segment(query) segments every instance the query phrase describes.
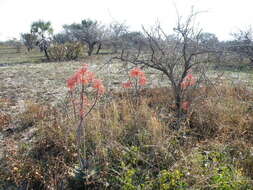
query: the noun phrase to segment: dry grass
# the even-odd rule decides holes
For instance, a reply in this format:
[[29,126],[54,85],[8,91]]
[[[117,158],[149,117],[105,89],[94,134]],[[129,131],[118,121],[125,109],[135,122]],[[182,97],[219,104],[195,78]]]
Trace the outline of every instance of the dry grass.
[[[253,135],[252,130],[253,125],[252,92],[243,87],[232,87],[225,84],[216,88],[217,94],[212,87],[199,89],[197,93],[204,97],[193,104],[180,130],[175,130],[169,126],[174,122],[172,100],[167,88],[146,89],[142,93],[142,97],[139,104],[135,105],[129,94],[114,93],[112,102],[106,101],[97,107],[85,121],[86,135],[87,159],[89,163],[86,180],[82,180],[80,172],[76,169],[77,163],[77,158],[75,142],[75,130],[76,124],[70,109],[67,115],[58,108],[52,108],[35,104],[28,104],[24,113],[19,115],[20,120],[33,121],[33,127],[37,128],[36,134],[32,141],[20,143],[8,141],[5,163],[5,173],[0,177],[17,185],[29,184],[30,188],[41,189],[60,189],[61,184],[63,189],[81,189],[85,187],[89,189],[104,189],[109,185],[109,189],[127,188],[142,186],[146,189],[162,189],[162,184],[167,186],[171,189],[185,189],[189,188],[198,189],[250,189],[252,177],[251,172],[252,155]],[[161,176],[167,179],[163,182],[159,181]],[[169,183],[172,179],[176,180],[175,184]]]

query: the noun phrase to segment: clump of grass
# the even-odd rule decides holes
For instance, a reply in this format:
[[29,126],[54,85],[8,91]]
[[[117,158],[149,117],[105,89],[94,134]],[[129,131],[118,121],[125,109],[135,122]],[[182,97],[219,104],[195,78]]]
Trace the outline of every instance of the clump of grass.
[[24,104],[24,110],[17,115],[18,124],[20,125],[20,129],[25,129],[32,126],[36,125],[36,123],[41,121],[44,120],[51,120],[54,115],[57,112],[56,109],[48,105],[43,105],[29,101]]

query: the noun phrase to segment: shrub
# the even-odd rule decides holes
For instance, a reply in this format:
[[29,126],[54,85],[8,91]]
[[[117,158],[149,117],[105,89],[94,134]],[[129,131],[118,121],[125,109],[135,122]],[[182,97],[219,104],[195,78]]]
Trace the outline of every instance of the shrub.
[[81,57],[81,53],[83,50],[83,46],[79,43],[67,43],[65,44],[67,49],[66,55],[66,59],[69,60],[75,60]]
[[67,52],[65,45],[61,44],[55,44],[49,48],[48,52],[50,60],[57,61],[61,61],[65,60],[66,54],[66,50]]
[[49,48],[48,52],[49,54],[50,60],[57,61],[64,61],[75,60],[81,57],[82,47],[80,43],[66,43],[64,44],[55,44]]

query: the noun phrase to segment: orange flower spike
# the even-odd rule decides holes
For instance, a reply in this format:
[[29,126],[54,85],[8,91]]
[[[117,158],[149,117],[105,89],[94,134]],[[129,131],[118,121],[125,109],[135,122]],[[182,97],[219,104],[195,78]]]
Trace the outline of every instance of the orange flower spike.
[[82,82],[82,74],[78,71],[72,76],[76,78],[76,83],[79,84]]
[[77,83],[83,83],[85,79],[84,75],[88,72],[88,65],[84,65],[81,69],[77,71],[75,75],[77,76]]
[[181,82],[181,87],[182,89],[186,89],[187,87],[192,86],[196,84],[196,79],[192,74],[188,74],[184,79],[182,83]]
[[75,87],[77,83],[77,78],[75,74],[74,76],[73,76],[67,80],[67,87],[71,90],[73,90]]
[[196,79],[192,74],[188,74],[186,78],[186,80],[189,82],[189,86],[191,86],[195,85],[196,81]]
[[78,72],[82,75],[83,75],[88,71],[88,67],[82,67]]
[[130,77],[140,77],[144,75],[144,73],[140,68],[136,67],[132,69],[129,73]]
[[89,80],[87,78],[83,78],[82,81],[83,86],[84,85],[88,85],[89,84]]
[[84,74],[81,74],[80,70],[77,75],[78,75],[78,83],[82,83],[82,84],[86,85],[93,81],[93,80],[95,77],[95,75],[91,72],[87,70]]

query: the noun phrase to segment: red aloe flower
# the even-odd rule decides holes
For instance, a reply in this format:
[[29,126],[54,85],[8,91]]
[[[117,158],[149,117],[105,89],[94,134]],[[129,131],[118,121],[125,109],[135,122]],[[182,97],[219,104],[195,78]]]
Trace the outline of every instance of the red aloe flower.
[[85,66],[81,68],[78,72],[79,73],[82,75],[84,75],[88,70],[88,66]]
[[130,77],[140,77],[144,75],[144,73],[140,68],[136,67],[132,69],[129,73]]
[[196,84],[196,79],[192,74],[188,74],[184,79],[182,83],[181,82],[181,87],[182,89],[186,89],[187,87],[192,86]]
[[77,78],[75,74],[74,76],[70,77],[67,81],[67,87],[71,90],[73,90],[74,89],[76,84],[77,84]]
[[196,79],[192,74],[188,74],[186,79],[188,82],[190,86],[192,86],[196,83]]

